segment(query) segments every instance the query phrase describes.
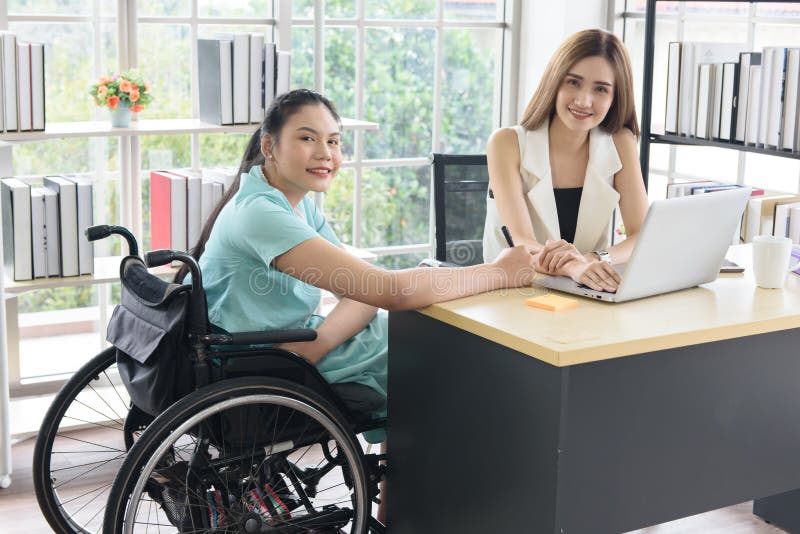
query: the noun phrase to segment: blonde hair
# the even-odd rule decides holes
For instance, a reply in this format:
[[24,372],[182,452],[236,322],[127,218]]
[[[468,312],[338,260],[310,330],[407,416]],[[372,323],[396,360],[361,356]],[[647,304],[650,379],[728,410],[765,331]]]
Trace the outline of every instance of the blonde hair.
[[585,58],[598,56],[607,59],[615,73],[614,94],[612,105],[600,125],[601,129],[612,134],[626,126],[637,138],[640,134],[635,108],[631,62],[623,43],[612,33],[597,29],[578,31],[566,39],[560,46],[549,61],[541,80],[522,116],[520,123],[526,130],[532,130],[540,127],[554,115],[557,93],[566,74],[577,62]]

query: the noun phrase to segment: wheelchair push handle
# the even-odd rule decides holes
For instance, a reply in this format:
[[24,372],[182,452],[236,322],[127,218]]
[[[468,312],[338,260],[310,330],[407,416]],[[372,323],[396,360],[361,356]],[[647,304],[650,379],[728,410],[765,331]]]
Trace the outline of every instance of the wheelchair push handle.
[[121,235],[126,240],[128,245],[129,255],[136,256],[138,255],[138,245],[135,236],[126,228],[121,226],[107,225],[98,225],[94,226],[88,227],[83,231],[90,242],[106,238],[113,234]]
[[146,252],[144,256],[145,263],[149,268],[165,265],[174,261],[179,261],[185,264],[189,269],[192,278],[191,282],[193,291],[197,291],[202,289],[202,274],[198,263],[190,254],[183,252],[166,249],[162,249]]

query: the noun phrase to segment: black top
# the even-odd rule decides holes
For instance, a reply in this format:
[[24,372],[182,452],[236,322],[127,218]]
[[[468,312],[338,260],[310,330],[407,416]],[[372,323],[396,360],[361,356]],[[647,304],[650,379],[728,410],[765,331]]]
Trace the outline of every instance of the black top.
[[574,243],[579,208],[583,187],[575,188],[554,188],[555,199],[561,235],[561,238],[570,243]]

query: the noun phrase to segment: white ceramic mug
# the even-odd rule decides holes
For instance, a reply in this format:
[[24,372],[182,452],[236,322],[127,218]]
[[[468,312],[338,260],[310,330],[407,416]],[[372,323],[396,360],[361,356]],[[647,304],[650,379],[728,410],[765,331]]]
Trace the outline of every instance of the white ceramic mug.
[[797,263],[790,266],[792,242],[788,237],[779,237],[768,235],[760,235],[753,238],[753,265],[756,284],[760,287],[769,289],[782,288],[789,271],[797,267]]

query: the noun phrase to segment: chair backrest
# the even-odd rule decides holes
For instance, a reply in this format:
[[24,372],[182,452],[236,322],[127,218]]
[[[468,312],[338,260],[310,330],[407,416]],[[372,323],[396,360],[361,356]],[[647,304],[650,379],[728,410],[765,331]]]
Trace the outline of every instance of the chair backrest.
[[482,239],[486,212],[486,197],[489,183],[488,176],[487,160],[485,155],[471,155],[441,154],[433,153],[432,158],[432,169],[434,188],[435,246],[435,256],[437,260],[464,266],[483,263]]

